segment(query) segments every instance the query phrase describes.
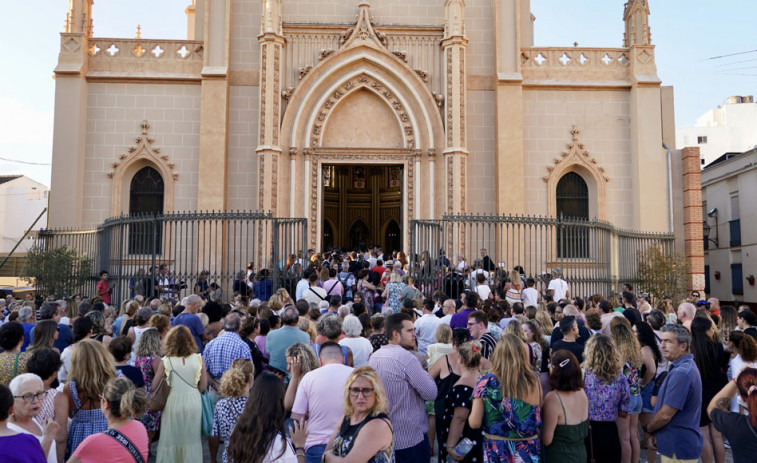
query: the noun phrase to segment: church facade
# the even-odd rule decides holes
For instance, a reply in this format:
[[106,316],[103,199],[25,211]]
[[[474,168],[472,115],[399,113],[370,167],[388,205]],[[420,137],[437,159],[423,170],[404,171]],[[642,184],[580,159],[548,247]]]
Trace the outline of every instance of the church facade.
[[620,228],[648,232],[681,230],[696,218],[685,218],[684,163],[675,146],[673,91],[657,75],[647,0],[629,0],[618,12],[626,21],[622,48],[534,47],[530,0],[418,0],[414,1],[198,0],[187,8],[188,40],[159,40],[92,37],[92,0],[71,0],[57,68],[50,227],[89,226],[122,214],[145,212],[243,210],[271,211],[274,216],[308,218],[308,246],[316,249],[362,241],[407,247],[411,219],[438,219],[447,214],[521,214],[596,218]]

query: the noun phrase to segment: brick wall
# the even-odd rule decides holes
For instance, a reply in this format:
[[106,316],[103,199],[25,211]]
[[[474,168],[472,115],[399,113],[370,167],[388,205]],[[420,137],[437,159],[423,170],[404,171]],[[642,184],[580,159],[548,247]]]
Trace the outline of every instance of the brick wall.
[[704,292],[704,259],[703,226],[702,196],[701,187],[700,152],[698,147],[687,147],[682,150],[683,199],[684,217],[685,256],[689,269],[689,289]]

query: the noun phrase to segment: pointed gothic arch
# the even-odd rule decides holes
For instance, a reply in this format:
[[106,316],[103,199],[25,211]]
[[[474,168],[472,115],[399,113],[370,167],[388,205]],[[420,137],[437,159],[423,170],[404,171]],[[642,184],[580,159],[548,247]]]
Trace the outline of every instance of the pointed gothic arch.
[[589,151],[585,149],[584,143],[579,142],[580,130],[575,127],[571,130],[572,142],[567,145],[567,149],[561,153],[560,157],[554,159],[553,164],[547,167],[548,173],[543,179],[547,186],[548,215],[556,217],[558,213],[557,206],[557,187],[560,180],[568,173],[572,172],[579,176],[586,184],[588,191],[588,219],[607,220],[606,185],[609,181],[604,168],[598,165],[598,161],[590,155]]
[[112,163],[112,171],[107,174],[112,181],[111,217],[129,213],[131,208],[131,183],[136,174],[147,167],[154,169],[162,178],[164,187],[163,196],[162,212],[173,212],[175,182],[178,181],[179,174],[173,171],[175,165],[170,160],[169,155],[161,154],[159,148],[153,146],[154,139],[147,134],[150,128],[149,122],[145,120],[141,122],[142,136],[136,138],[136,145],[129,147],[128,154],[121,154],[116,162]]

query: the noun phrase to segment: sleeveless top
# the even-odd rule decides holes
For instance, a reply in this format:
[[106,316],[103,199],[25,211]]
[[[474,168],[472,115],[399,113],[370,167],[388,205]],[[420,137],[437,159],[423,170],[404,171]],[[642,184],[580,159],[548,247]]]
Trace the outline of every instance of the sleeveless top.
[[506,299],[509,304],[513,304],[517,302],[521,302],[522,298],[521,295],[521,291],[511,287],[511,288],[507,290],[506,295]]
[[81,409],[83,405],[79,397],[76,385],[76,381],[72,379],[69,383],[70,392],[75,406],[74,414],[71,420],[68,434],[66,454],[66,458],[70,457],[82,441],[89,435],[107,431],[107,421],[100,408],[85,410]]
[[[358,435],[363,426],[374,419],[383,419],[394,432],[387,414],[381,413],[375,416],[369,416],[361,422],[351,426],[349,417],[345,417],[341,424],[334,441],[334,454],[341,457],[347,456],[351,450]],[[369,459],[367,463],[394,463],[394,439],[388,449],[381,450]]]
[[582,422],[574,425],[567,425],[567,414],[561,397],[559,392],[555,391],[562,407],[565,424],[556,424],[552,442],[549,446],[545,446],[545,461],[548,463],[552,462],[579,463],[585,463],[587,459],[585,441],[589,431],[589,422],[588,418]]
[[441,417],[444,413],[446,405],[446,399],[449,392],[457,381],[460,379],[460,375],[454,373],[449,362],[448,355],[444,356],[447,366],[449,375],[444,378],[440,378],[437,382],[438,393],[434,403],[435,412],[437,417]]

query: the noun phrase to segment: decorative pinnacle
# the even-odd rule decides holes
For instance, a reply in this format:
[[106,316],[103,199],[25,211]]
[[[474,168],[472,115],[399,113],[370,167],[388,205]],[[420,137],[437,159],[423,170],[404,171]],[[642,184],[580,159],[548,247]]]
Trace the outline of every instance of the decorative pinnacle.
[[138,24],[137,27],[137,32],[135,38],[137,39],[141,39],[141,25]]
[[573,127],[571,131],[570,132],[572,135],[574,143],[576,141],[578,141],[578,137],[581,132],[580,131],[574,124]]

